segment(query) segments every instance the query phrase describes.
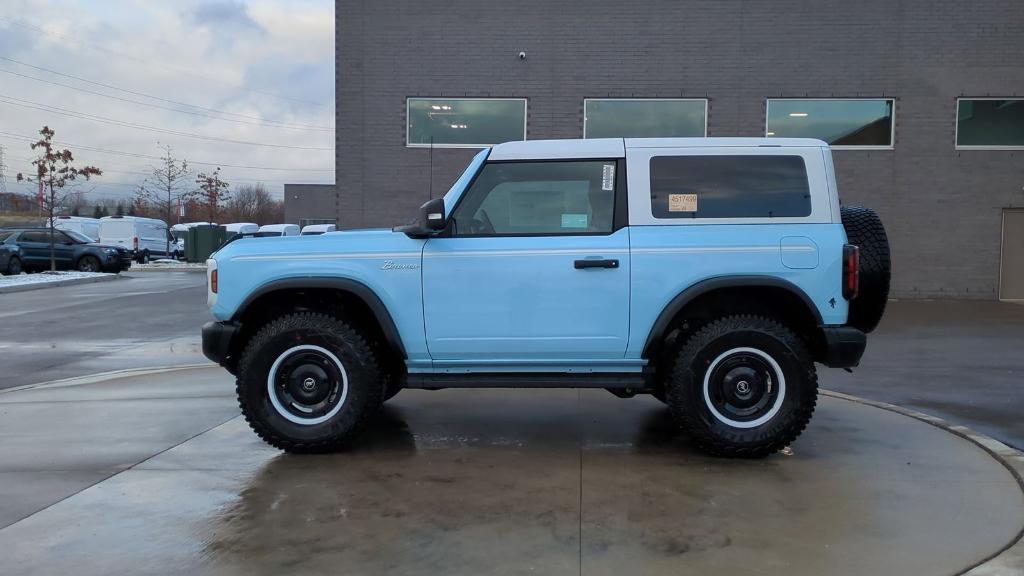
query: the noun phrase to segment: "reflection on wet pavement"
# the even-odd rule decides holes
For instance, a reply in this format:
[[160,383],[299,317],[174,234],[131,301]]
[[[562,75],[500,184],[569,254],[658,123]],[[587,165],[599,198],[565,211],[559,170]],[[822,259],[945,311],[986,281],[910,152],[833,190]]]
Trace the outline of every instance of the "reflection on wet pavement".
[[894,414],[837,399],[823,398],[811,427],[788,454],[755,461],[716,460],[695,452],[677,432],[666,409],[651,398],[620,400],[602,391],[483,390],[475,391],[404,391],[386,406],[356,447],[347,453],[319,456],[286,456],[262,444],[238,417],[0,532],[0,548],[8,552],[5,562],[18,573],[130,573],[559,574],[689,573],[766,574],[952,574],[1002,547],[1020,529],[1024,502],[1015,480],[984,452],[939,429]]

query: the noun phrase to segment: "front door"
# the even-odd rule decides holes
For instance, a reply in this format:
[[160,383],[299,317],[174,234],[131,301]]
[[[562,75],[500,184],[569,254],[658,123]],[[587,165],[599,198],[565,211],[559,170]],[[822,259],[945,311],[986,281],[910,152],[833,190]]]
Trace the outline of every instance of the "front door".
[[[32,267],[42,267],[49,268],[50,260],[50,232],[46,230],[35,230],[22,233],[18,239],[18,243],[21,247],[24,258],[24,263]],[[68,268],[73,248],[64,243],[71,240],[59,230],[54,230],[53,238],[55,262],[58,268]]]
[[424,317],[428,348],[432,359],[506,363],[511,370],[517,363],[571,361],[577,359],[621,359],[625,353],[629,319],[629,245],[624,210],[617,211],[615,194],[623,194],[617,160],[589,160],[585,161],[489,162],[453,210],[448,234],[427,240],[423,254]]

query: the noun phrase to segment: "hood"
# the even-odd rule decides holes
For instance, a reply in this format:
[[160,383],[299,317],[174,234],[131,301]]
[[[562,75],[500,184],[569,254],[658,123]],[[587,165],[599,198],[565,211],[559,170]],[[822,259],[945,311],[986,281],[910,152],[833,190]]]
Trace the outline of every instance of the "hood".
[[378,228],[330,232],[319,235],[271,237],[245,237],[233,240],[220,248],[213,256],[219,261],[231,259],[240,256],[270,256],[288,254],[299,256],[334,256],[343,258],[345,253],[387,252],[405,250],[415,250],[422,246],[422,240],[414,240],[402,233],[386,228]]
[[121,252],[127,251],[126,247],[116,245],[102,244],[98,242],[91,242],[93,243],[81,244],[84,246],[103,249],[115,249]]

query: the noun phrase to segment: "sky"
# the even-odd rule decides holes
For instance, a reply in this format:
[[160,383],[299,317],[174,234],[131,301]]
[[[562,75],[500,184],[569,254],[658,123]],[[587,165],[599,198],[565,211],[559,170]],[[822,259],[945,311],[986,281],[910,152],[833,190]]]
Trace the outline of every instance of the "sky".
[[14,182],[17,172],[31,172],[29,143],[45,124],[56,131],[55,139],[71,150],[78,165],[94,165],[105,173],[80,189],[96,200],[130,196],[154,166],[164,144],[172,146],[176,156],[189,160],[194,173],[221,167],[222,178],[233,185],[263,181],[275,197],[283,198],[283,182],[334,183],[334,0],[78,0],[4,0],[0,5],[0,146],[4,146],[7,191],[23,191],[27,185]]

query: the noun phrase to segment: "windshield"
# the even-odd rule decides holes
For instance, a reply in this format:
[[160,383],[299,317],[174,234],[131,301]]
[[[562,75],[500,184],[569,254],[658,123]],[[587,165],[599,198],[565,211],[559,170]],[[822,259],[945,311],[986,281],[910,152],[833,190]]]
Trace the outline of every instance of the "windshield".
[[71,230],[64,230],[62,231],[74,241],[79,244],[88,243],[92,243],[95,241],[83,234],[77,231]]
[[171,234],[175,240],[182,240],[187,236],[188,232],[185,230],[172,230]]
[[267,231],[263,232],[258,232],[253,235],[256,237],[277,237],[282,236],[282,232],[270,232]]

